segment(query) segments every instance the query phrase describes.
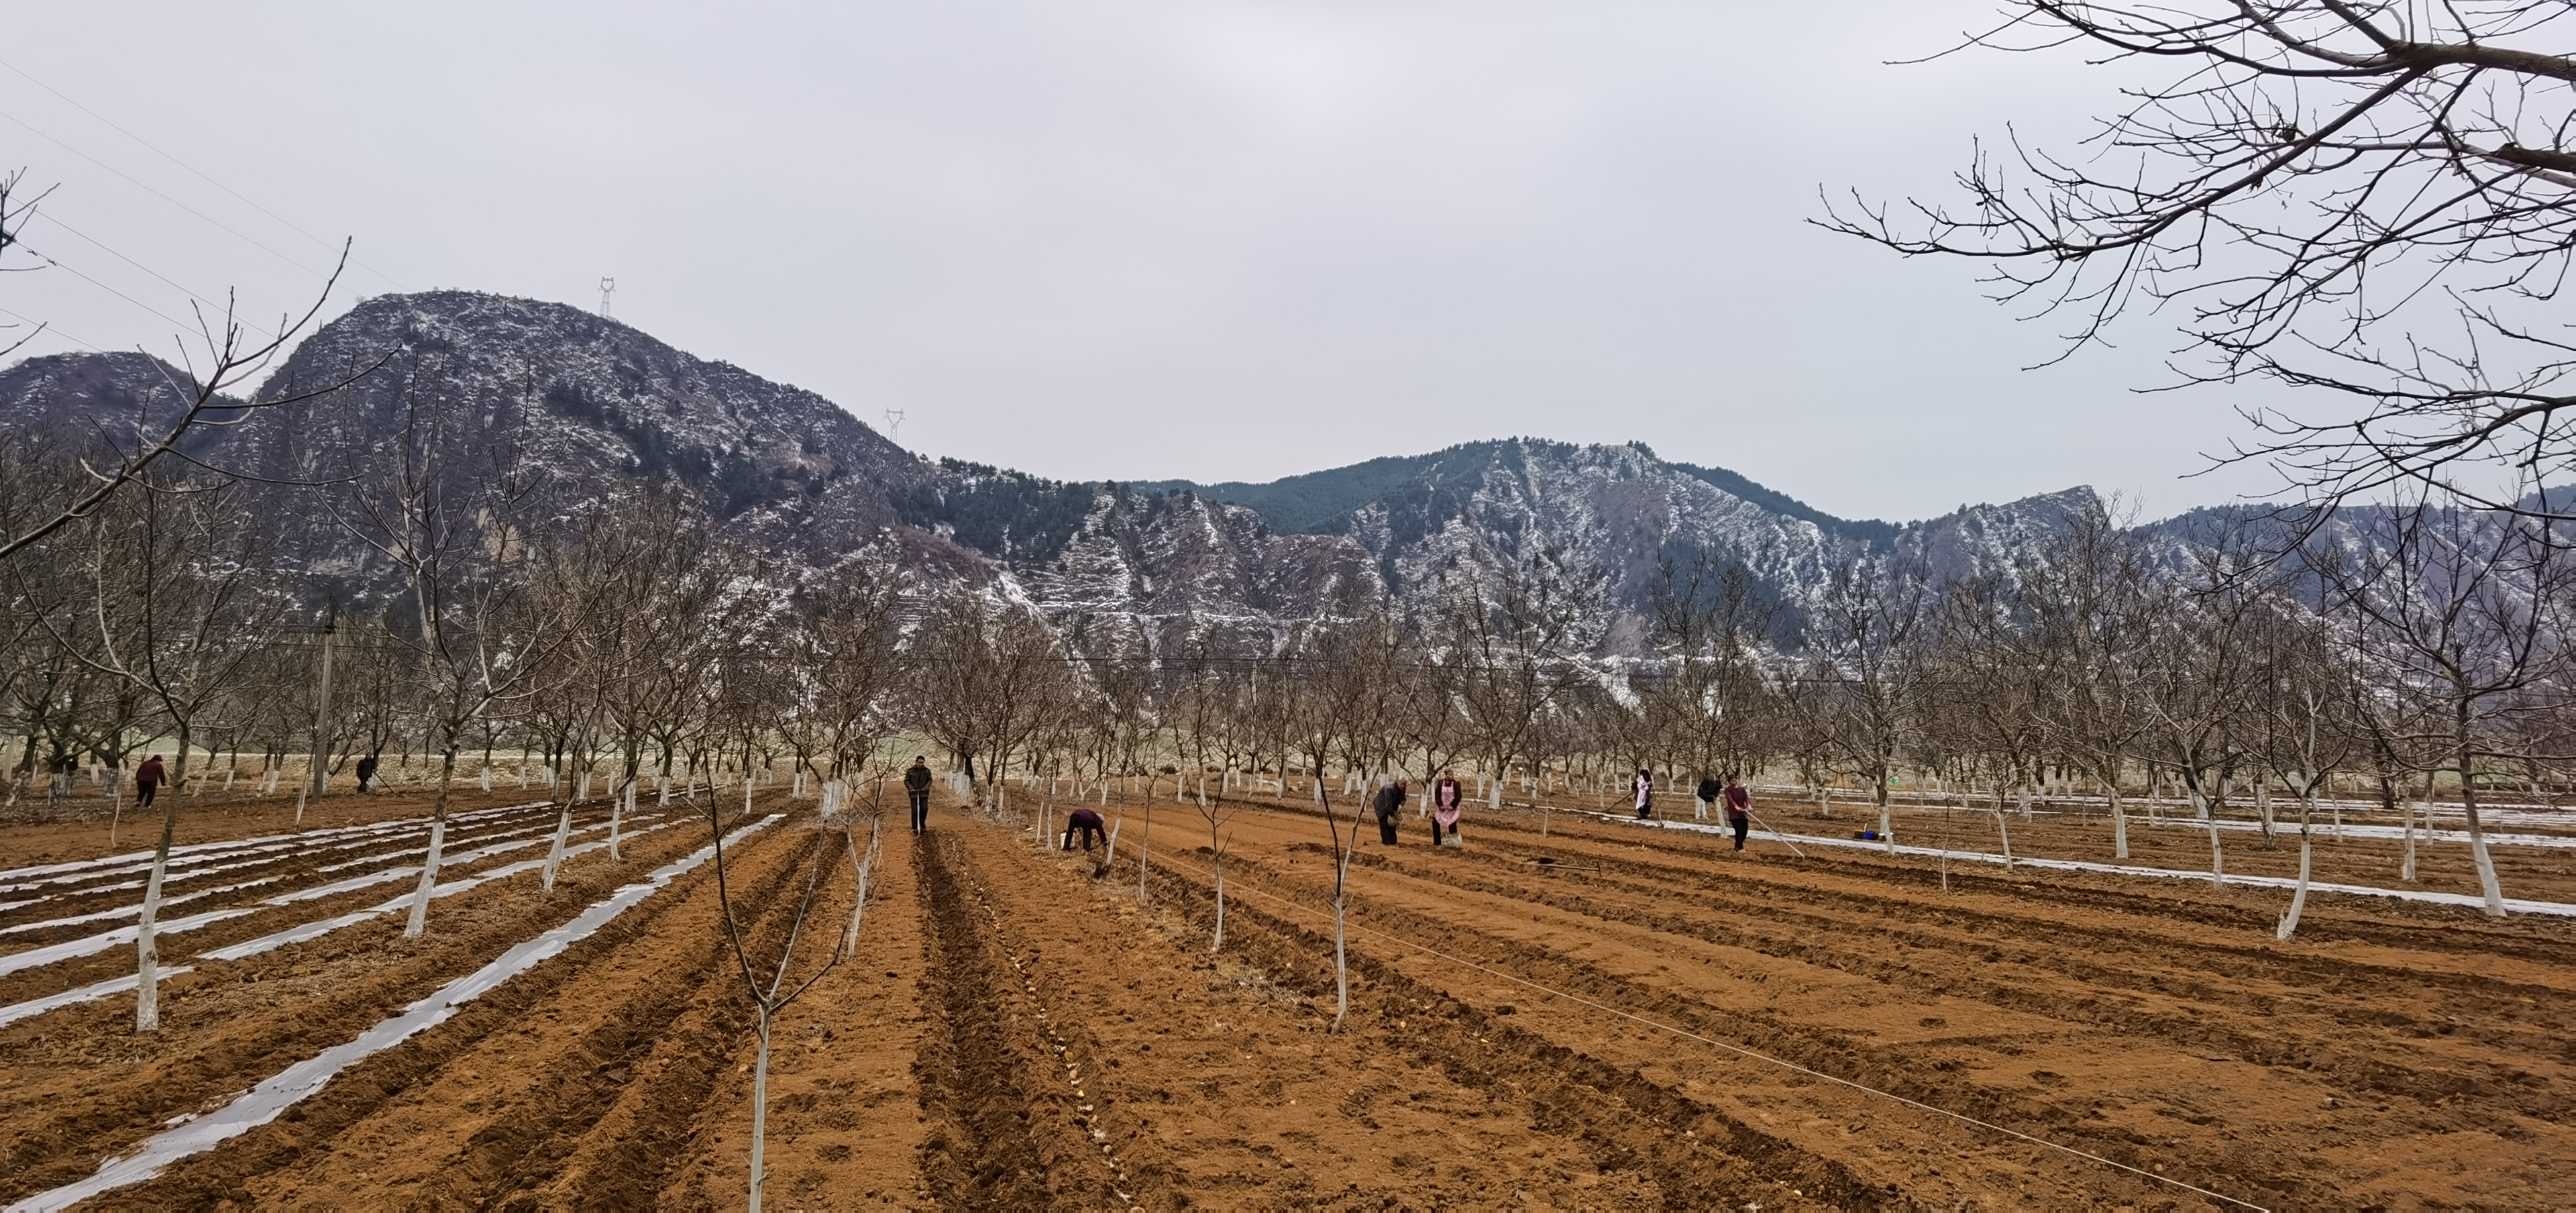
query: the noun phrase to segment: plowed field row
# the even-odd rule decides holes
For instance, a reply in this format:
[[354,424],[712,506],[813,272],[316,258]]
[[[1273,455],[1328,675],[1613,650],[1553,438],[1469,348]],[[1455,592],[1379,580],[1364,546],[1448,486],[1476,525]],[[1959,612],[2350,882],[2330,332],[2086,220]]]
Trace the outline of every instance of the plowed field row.
[[[1330,848],[1311,807],[1235,802],[1227,829],[1225,945],[1211,951],[1216,900],[1206,824],[1188,807],[1112,801],[1124,821],[1116,864],[1039,846],[1027,826],[944,805],[927,834],[887,836],[859,944],[777,1022],[770,1079],[768,1196],[777,1207],[1132,1208],[2135,1206],[2549,1205],[2576,1202],[2576,927],[2357,897],[2315,899],[2296,941],[2271,939],[2279,897],[2203,884],[1953,866],[1851,850],[1811,858],[1565,815],[1476,815],[1461,850],[1426,847],[1411,815],[1397,847],[1366,834],[1350,876],[1351,1016],[1335,1030]],[[746,1187],[753,1023],[708,866],[683,873],[590,936],[461,1005],[455,1016],[349,1067],[282,1115],[90,1206],[733,1208]],[[547,896],[532,878],[491,881],[437,904],[428,938],[403,942],[395,915],[173,979],[162,1034],[131,1036],[129,995],[0,1025],[0,1199],[41,1193],[331,1047],[707,842],[706,819],[633,837],[624,864],[586,854]],[[853,910],[846,836],[782,796],[759,807],[791,815],[729,849],[727,876],[747,952],[774,958],[815,864],[828,874],[790,977],[813,975]],[[323,886],[322,865],[398,850],[393,837],[354,850],[204,853],[282,882],[244,895]],[[61,862],[51,843],[0,852],[0,865]],[[248,920],[203,928],[209,944],[277,927]],[[297,903],[315,916],[383,888]],[[541,824],[512,818],[477,826],[490,838]]]

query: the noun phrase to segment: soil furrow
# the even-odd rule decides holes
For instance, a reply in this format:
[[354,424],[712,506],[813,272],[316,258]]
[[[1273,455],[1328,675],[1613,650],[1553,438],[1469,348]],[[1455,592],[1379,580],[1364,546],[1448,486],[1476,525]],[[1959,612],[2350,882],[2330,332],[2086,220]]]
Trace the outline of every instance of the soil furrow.
[[[291,1063],[338,1043],[445,982],[475,969],[511,944],[570,916],[628,875],[601,858],[567,868],[553,895],[539,892],[534,882],[496,884],[435,904],[428,933],[420,940],[401,939],[402,918],[393,915],[312,942],[172,979],[163,990],[163,1031],[146,1037],[131,1033],[131,1001],[119,997],[58,1011],[0,1030],[0,1057],[21,1080],[12,1085],[13,1133],[0,1160],[0,1199],[38,1191],[85,1176],[104,1158],[157,1131],[172,1117],[199,1112]],[[629,865],[657,863],[688,850],[666,832],[630,854]]]
[[[561,995],[567,983],[604,958],[633,945],[708,884],[712,874],[703,871],[689,875],[557,956],[463,1005],[452,1019],[342,1072],[322,1091],[292,1106],[280,1117],[210,1151],[182,1161],[155,1180],[111,1193],[96,1202],[99,1207],[145,1209],[208,1206],[227,1199],[248,1206],[256,1201],[250,1185],[316,1157],[355,1156],[362,1147],[400,1154],[408,1142],[354,1142],[344,1134],[402,1095],[436,1082],[460,1054],[494,1033],[513,1030]],[[538,906],[523,903],[495,916],[512,928],[485,936],[483,946],[464,958],[459,973],[478,967],[511,943],[531,936],[552,922],[528,913]],[[586,886],[559,884],[555,896],[565,917],[617,887],[618,880],[602,879]],[[386,997],[384,1008],[320,1028],[328,1043],[338,1043],[409,1000]],[[626,871],[599,871],[595,875],[623,877]],[[704,843],[692,837],[680,854]],[[299,1000],[292,1011],[308,1010]],[[253,1081],[270,1071],[245,1076]]]
[[929,1005],[936,1018],[916,1066],[923,1107],[937,1122],[922,1148],[922,1173],[934,1196],[946,1208],[1110,1207],[1120,1203],[1111,1172],[1090,1146],[1073,1110],[1039,1078],[1052,1062],[1039,1031],[1015,1012],[1022,995],[989,903],[955,839],[936,831],[916,851],[917,892],[930,925]]
[[[2289,1017],[2279,1014],[2292,991],[2225,991],[2194,975],[2194,958],[2166,961],[2152,939],[2131,939],[2121,947],[2017,947],[2008,960],[1988,941],[1873,926],[1865,909],[1840,915],[1784,913],[1776,907],[1746,905],[1736,914],[1714,913],[1687,900],[1675,902],[1666,890],[1628,888],[1648,900],[1644,906],[1613,905],[1601,898],[1478,878],[1453,870],[1431,875],[1370,854],[1362,861],[1450,885],[1832,969],[1928,995],[1957,996],[2067,1022],[2147,1035],[2192,1052],[2225,1054],[2254,1064],[2292,1066],[2335,1079],[2355,1094],[2394,1094],[2428,1105],[2468,1095],[2501,1110],[2548,1120],[2564,1116],[2570,1104],[2553,1082],[2529,1069],[2542,1056],[2566,1054],[2569,1043],[2541,1032],[2471,1031],[2469,1037],[2525,1059],[2518,1063],[2445,1058],[2442,1069],[2428,1070],[2393,1060],[2385,1047],[2335,1043],[2341,1027],[2410,1027],[2423,1036],[2435,1036],[2445,1021],[2356,1004],[2339,1012],[2292,1005]],[[2302,1031],[2294,1021],[2253,1029],[2212,1013],[2220,1008],[2267,1020],[2328,1019],[2320,1030]],[[2130,996],[2067,998],[2053,977],[2103,990],[2151,995],[2160,1006]],[[1899,954],[1854,949],[1842,942],[1864,928]],[[2365,973],[2350,980],[2397,1000],[2406,995]],[[2345,980],[2327,962],[2310,969],[2316,982]],[[1589,874],[1566,873],[1563,881],[1611,892]],[[2495,998],[2485,1009],[2503,1011],[2507,1000]]]

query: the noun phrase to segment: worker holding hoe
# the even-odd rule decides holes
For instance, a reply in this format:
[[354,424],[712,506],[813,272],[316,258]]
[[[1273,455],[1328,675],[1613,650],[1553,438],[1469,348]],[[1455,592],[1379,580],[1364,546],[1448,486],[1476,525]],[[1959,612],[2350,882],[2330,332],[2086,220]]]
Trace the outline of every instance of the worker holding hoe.
[[932,775],[926,764],[926,756],[916,756],[915,763],[906,771],[903,782],[908,795],[912,830],[917,835],[925,829]]

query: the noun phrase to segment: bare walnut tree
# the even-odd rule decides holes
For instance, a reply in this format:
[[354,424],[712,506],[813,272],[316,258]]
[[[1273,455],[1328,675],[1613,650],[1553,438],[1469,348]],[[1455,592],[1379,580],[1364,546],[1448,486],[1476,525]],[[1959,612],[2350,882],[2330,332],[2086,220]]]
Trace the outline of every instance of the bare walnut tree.
[[2225,458],[2269,462],[2297,489],[2326,502],[2400,483],[2426,483],[2473,505],[2539,511],[2496,486],[2550,478],[2575,464],[2576,334],[2552,315],[2576,242],[2576,60],[2550,49],[2576,36],[2576,12],[2541,0],[2188,0],[2126,5],[2010,0],[2000,23],[1952,48],[2088,55],[2136,80],[2077,153],[2057,153],[2011,140],[2007,157],[1981,149],[1958,180],[1966,206],[1917,199],[1898,209],[1855,200],[1820,222],[1911,255],[1944,254],[1990,260],[1998,296],[2075,318],[2069,351],[2100,339],[2114,319],[2141,302],[2181,317],[2185,383],[2261,378],[2340,394],[2354,405],[2299,415],[2256,406],[2244,410],[2255,434]]

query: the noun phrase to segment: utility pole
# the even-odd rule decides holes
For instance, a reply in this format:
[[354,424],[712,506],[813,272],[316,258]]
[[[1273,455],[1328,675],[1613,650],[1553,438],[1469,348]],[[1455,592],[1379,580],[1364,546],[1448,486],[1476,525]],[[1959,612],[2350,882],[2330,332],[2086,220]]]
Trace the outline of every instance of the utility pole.
[[322,626],[317,695],[312,728],[312,750],[310,764],[310,794],[317,798],[324,794],[328,776],[328,727],[332,690],[333,657],[336,634],[336,601],[327,607],[325,620]]

